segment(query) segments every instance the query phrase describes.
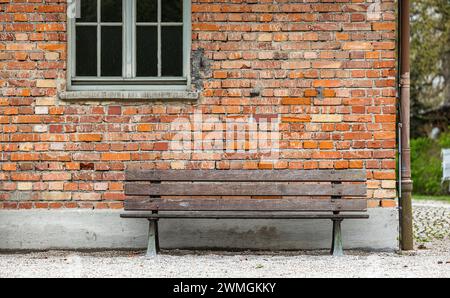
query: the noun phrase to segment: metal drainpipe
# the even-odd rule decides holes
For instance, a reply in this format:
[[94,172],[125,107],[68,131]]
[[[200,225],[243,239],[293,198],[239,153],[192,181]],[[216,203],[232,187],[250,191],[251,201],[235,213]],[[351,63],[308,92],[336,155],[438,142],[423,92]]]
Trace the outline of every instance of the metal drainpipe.
[[400,118],[401,140],[400,146],[401,154],[401,162],[400,175],[401,179],[400,194],[400,245],[402,250],[414,250],[413,238],[412,213],[412,206],[411,197],[413,185],[411,177],[410,142],[410,52],[410,0],[399,0],[400,26],[400,76],[399,80],[400,88]]

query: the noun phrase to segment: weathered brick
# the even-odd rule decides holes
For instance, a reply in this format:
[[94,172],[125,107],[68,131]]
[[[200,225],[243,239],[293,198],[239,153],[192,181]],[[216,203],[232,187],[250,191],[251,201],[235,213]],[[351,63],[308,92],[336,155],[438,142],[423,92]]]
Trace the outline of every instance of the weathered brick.
[[74,136],[74,141],[79,142],[100,142],[102,139],[102,135],[100,134],[78,134]]
[[397,205],[396,201],[391,199],[392,200],[381,200],[381,207],[388,208],[396,207]]
[[97,201],[101,200],[101,193],[97,192],[85,193],[76,192],[74,193],[73,194],[73,200],[78,201]]
[[101,159],[104,160],[118,161],[123,160],[123,161],[132,159],[130,153],[104,153],[101,155]]
[[315,114],[311,116],[311,121],[314,122],[341,122],[343,118],[343,116],[341,115],[321,114]]
[[[2,152],[0,208],[113,208],[122,208],[124,169],[367,169],[370,207],[392,207],[395,198],[396,98],[396,32],[395,7],[390,0],[384,3],[379,20],[367,20],[367,7],[374,1],[280,1],[276,5],[266,0],[236,1],[192,1],[193,88],[200,92],[200,100],[193,102],[175,100],[137,101],[119,101],[112,98],[84,101],[62,101],[57,96],[66,86],[67,49],[66,1],[0,1],[0,67],[3,73],[0,79],[0,148]],[[180,118],[192,121],[195,111],[201,111],[204,119],[224,121],[232,119],[254,119],[260,126],[267,119],[278,124],[281,138],[279,159],[270,162],[260,161],[261,154],[231,153],[208,147],[208,151],[185,152],[185,144],[176,144],[172,139],[180,129],[171,130],[171,122]],[[188,136],[209,136],[215,126],[205,122],[201,133],[192,123],[183,129]],[[247,138],[243,144],[232,143],[229,148],[255,149]],[[24,201],[13,202],[19,195]],[[225,134],[218,133],[218,138],[223,140]],[[238,128],[248,136],[244,128]]]
[[53,191],[51,192],[42,192],[41,195],[42,200],[47,201],[67,201],[71,200],[72,196],[72,193],[70,192],[61,192]]
[[36,87],[41,88],[55,88],[56,86],[56,81],[54,80],[37,80],[36,83]]

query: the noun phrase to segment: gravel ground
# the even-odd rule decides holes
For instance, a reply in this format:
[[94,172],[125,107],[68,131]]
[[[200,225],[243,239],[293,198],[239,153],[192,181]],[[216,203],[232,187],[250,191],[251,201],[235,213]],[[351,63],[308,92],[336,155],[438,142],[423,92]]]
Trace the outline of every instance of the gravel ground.
[[420,249],[409,253],[398,253],[347,251],[345,257],[331,258],[326,251],[290,252],[222,252],[200,251],[165,251],[155,259],[146,259],[141,252],[72,252],[54,251],[23,254],[0,254],[0,277],[446,277],[450,277],[450,240],[449,236],[450,204],[421,202],[414,205],[414,214],[416,218],[416,235]]
[[450,203],[431,201],[418,201],[413,204],[414,222],[414,229],[416,241],[419,243],[425,243],[450,238]]

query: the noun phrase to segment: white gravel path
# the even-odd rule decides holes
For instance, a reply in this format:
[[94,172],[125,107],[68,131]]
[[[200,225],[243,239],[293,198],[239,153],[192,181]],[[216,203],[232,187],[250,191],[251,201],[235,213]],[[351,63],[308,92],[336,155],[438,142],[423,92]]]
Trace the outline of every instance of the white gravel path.
[[[291,252],[237,252],[183,251],[165,251],[155,259],[149,260],[142,256],[142,252],[68,252],[54,251],[23,254],[0,254],[0,277],[445,277],[450,278],[450,239],[446,237],[442,239],[431,239],[415,252],[401,254],[397,253],[350,251],[346,251],[346,256],[335,258],[329,256],[327,251]],[[415,213],[426,214],[448,214],[440,211],[443,206],[430,204],[420,207],[422,203],[415,206]],[[436,212],[430,212],[429,208],[438,208]]]
[[[446,277],[450,277],[450,254],[448,250],[449,242],[439,244],[437,249],[423,250],[407,255],[401,255],[394,253],[371,253],[348,251],[344,257],[333,258],[324,251],[318,252],[250,253],[189,252],[175,251],[167,252],[152,260],[147,260],[140,254],[121,252],[86,253],[64,252],[49,252],[14,255],[0,255],[0,277]],[[447,251],[441,250],[445,244]]]

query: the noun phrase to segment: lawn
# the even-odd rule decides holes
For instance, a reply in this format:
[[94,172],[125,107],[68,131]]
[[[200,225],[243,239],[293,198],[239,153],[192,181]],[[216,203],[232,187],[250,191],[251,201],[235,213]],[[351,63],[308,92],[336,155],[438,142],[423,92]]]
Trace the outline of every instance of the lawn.
[[435,196],[431,195],[413,195],[413,199],[416,200],[427,200],[438,201],[442,201],[449,202],[450,204],[450,195]]

